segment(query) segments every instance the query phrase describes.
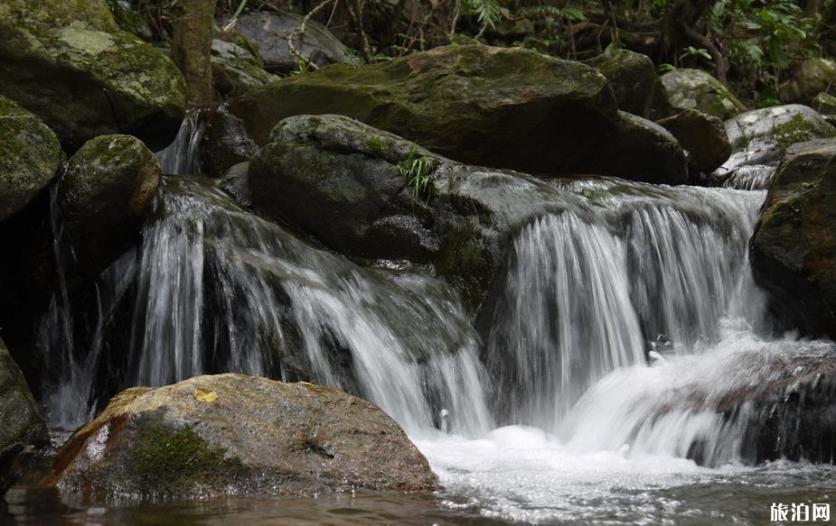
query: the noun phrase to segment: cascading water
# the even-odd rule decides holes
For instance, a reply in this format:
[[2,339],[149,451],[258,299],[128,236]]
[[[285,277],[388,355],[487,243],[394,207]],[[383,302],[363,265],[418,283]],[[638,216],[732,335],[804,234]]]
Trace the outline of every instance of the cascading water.
[[579,397],[596,381],[615,369],[644,362],[646,347],[687,353],[718,339],[721,320],[729,315],[750,317],[752,323],[760,323],[759,294],[749,275],[746,247],[763,194],[691,188],[647,190],[646,185],[613,184],[598,181],[571,184],[572,192],[604,194],[582,218],[573,212],[541,218],[524,229],[514,243],[514,259],[488,344],[489,365],[501,378],[501,405],[511,421],[554,430]]
[[[570,521],[634,522],[664,518],[666,513],[639,507],[648,500],[645,489],[715,481],[731,471],[741,478],[761,476],[737,465],[751,460],[752,429],[774,424],[775,398],[790,399],[794,387],[834,350],[829,342],[767,341],[756,335],[769,327],[764,298],[752,279],[748,264],[748,244],[765,191],[656,186],[601,178],[555,183],[574,203],[559,214],[543,215],[521,229],[513,242],[503,286],[492,304],[490,330],[481,343],[456,294],[447,285],[420,272],[398,268],[365,268],[301,240],[281,227],[243,211],[218,189],[188,178],[168,178],[139,246],[111,265],[90,293],[94,312],[78,313],[64,285],[43,322],[43,348],[62,362],[46,401],[52,423],[69,427],[84,422],[107,395],[130,385],[161,385],[202,373],[231,371],[338,386],[376,402],[407,429],[451,494],[484,516],[531,522]],[[193,115],[170,148],[159,154],[166,173],[195,174],[201,120]],[[779,431],[790,438],[798,421],[788,417]],[[67,259],[56,217],[56,255]],[[692,459],[718,469],[699,468]]]
[[202,174],[199,161],[198,152],[206,127],[205,112],[200,110],[193,110],[188,113],[182,122],[175,139],[169,146],[156,153],[163,174],[170,174],[198,176]]
[[[311,247],[276,226],[239,209],[220,192],[187,179],[167,181],[154,219],[146,228],[137,254],[128,254],[103,276],[97,290],[114,290],[99,300],[100,318],[87,353],[72,349],[72,356],[85,356],[76,368],[84,372],[67,376],[55,392],[78,392],[71,404],[82,411],[67,411],[66,396],[56,400],[50,411],[67,423],[86,415],[90,409],[91,379],[111,362],[100,355],[101,341],[128,325],[130,335],[128,361],[122,364],[123,385],[162,385],[207,372],[235,371],[290,380],[304,379],[347,389],[376,402],[413,434],[432,429],[442,408],[450,415],[448,423],[452,431],[469,434],[487,431],[492,424],[482,393],[484,372],[478,361],[478,341],[453,292],[439,281],[414,273],[362,269],[345,259]],[[117,312],[120,301],[132,304],[130,320],[114,320],[104,312]],[[62,311],[59,307],[46,318],[45,323]],[[415,333],[416,326],[424,328],[420,336]]]

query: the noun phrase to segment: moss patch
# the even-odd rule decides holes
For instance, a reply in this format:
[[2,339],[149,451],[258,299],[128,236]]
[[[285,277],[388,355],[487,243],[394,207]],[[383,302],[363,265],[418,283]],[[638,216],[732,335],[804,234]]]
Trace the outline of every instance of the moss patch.
[[130,471],[143,488],[153,488],[154,493],[167,494],[179,494],[186,493],[196,485],[214,483],[233,479],[240,474],[244,468],[240,460],[234,457],[227,458],[225,449],[211,446],[189,427],[174,429],[160,422],[152,422],[142,426],[138,431],[131,454]]

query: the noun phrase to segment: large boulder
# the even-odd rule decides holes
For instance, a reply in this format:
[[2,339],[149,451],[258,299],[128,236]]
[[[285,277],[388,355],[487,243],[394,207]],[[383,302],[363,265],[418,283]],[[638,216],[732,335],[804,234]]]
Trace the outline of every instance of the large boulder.
[[23,209],[55,176],[65,157],[57,137],[44,123],[35,116],[10,100],[0,96],[0,222]]
[[755,280],[772,294],[771,307],[791,326],[796,326],[808,335],[826,335],[836,339],[836,140],[830,139],[797,144],[789,148],[772,182],[751,243],[751,262]]
[[653,116],[652,113],[659,110],[658,106],[665,103],[662,85],[653,62],[648,56],[628,50],[610,46],[601,54],[584,62],[588,65],[598,70],[610,83],[616,98],[619,109],[647,118]]
[[[254,11],[240,17],[236,25],[237,31],[254,43],[264,61],[264,67],[271,72],[285,74],[298,70],[300,59],[288,46],[288,36],[297,31],[303,22],[303,17],[285,12],[262,12]],[[306,60],[319,67],[335,63],[358,64],[362,62],[353,51],[343,44],[323,26],[312,20],[307,20],[304,34],[294,36],[293,42],[296,52]]]
[[[637,166],[666,164],[646,155],[658,145],[656,134],[649,134],[619,113],[606,79],[593,69],[580,63],[557,59],[519,48],[499,48],[473,45],[443,47],[382,63],[361,66],[335,65],[310,73],[276,81],[232,102],[231,110],[243,118],[247,130],[257,143],[265,144],[274,125],[286,117],[303,114],[342,114],[414,141],[427,149],[463,163],[514,169],[536,174],[596,173],[642,179],[649,171],[633,171]],[[636,131],[635,142],[646,138],[650,143],[633,157],[631,151],[623,151],[620,164],[604,158],[602,151],[623,141],[625,129]],[[654,176],[657,180],[667,178],[657,170]],[[668,176],[674,181],[681,174],[675,173]],[[663,148],[660,153],[664,158],[669,152]]]
[[125,135],[109,135],[90,140],[69,160],[66,171],[59,188],[58,201],[65,216],[68,233],[82,273],[94,277],[133,243],[145,214],[150,209],[160,181],[160,167],[154,154],[138,138]]
[[26,445],[42,446],[50,443],[47,429],[38,407],[20,370],[3,343],[0,339],[0,421],[4,422],[0,430],[0,498],[19,475],[14,468],[15,457]]
[[789,146],[793,144],[836,135],[836,128],[829,124],[825,118],[807,106],[797,105],[786,105],[749,111],[726,121],[725,126],[727,135],[732,146],[733,154],[711,175],[715,182],[731,187],[747,189],[763,189],[767,188],[777,166]]
[[80,494],[97,501],[115,497],[187,498],[217,495],[315,495],[323,492],[360,490],[431,491],[437,482],[426,460],[392,419],[371,403],[332,389],[304,383],[289,384],[236,374],[196,377],[164,388],[131,388],[116,396],[96,419],[76,431],[57,455],[51,476],[46,480],[67,494]]
[[745,106],[718,80],[709,73],[702,70],[686,68],[680,68],[669,71],[661,76],[661,79],[669,105],[675,110],[681,111],[689,109],[695,109],[724,120],[728,119],[746,110]]
[[814,98],[821,93],[836,94],[836,61],[826,58],[810,58],[801,62],[793,69],[790,80],[783,84],[780,89],[781,99],[786,102],[795,102],[812,105]]
[[154,146],[162,147],[173,139],[184,114],[186,100],[185,81],[174,63],[162,53],[133,35],[119,30],[103,0],[17,0],[0,4],[0,94],[16,101],[40,117],[56,132],[67,151],[74,151],[90,138],[107,133],[129,133],[137,136]]
[[559,211],[568,200],[549,183],[520,173],[462,165],[430,152],[411,142],[344,116],[320,115],[289,117],[275,127],[272,139],[254,158],[249,168],[250,195],[255,209],[266,217],[290,223],[313,235],[332,248],[353,256],[430,263],[460,291],[468,307],[478,310],[505,259],[505,245],[518,228],[545,211]]
[[701,173],[710,173],[724,163],[732,153],[732,147],[727,135],[723,121],[717,118],[693,109],[689,109],[656,122],[669,131],[689,154],[689,164],[692,172]]

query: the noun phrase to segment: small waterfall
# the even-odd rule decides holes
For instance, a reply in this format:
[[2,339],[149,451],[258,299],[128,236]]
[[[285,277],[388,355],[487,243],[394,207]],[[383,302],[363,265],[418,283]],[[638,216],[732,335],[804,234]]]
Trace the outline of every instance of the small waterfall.
[[592,209],[541,218],[521,232],[514,244],[514,255],[488,340],[486,353],[489,368],[499,379],[498,409],[507,420],[556,430],[569,410],[588,388],[614,369],[643,363],[646,349],[691,354],[719,340],[721,325],[730,315],[752,325],[761,323],[764,313],[761,294],[752,281],[748,265],[747,242],[751,234],[763,193],[694,188],[671,188],[610,181],[570,183],[566,188],[590,198]]
[[[121,380],[117,388],[138,385],[163,385],[204,373],[234,371],[291,380],[307,380],[339,387],[374,401],[415,435],[434,429],[441,409],[447,410],[451,433],[480,434],[493,426],[482,391],[487,379],[478,359],[478,339],[452,290],[437,280],[413,272],[362,269],[346,259],[307,245],[276,225],[241,210],[219,191],[186,178],[167,179],[153,219],[145,228],[142,246],[118,262],[100,280],[100,289],[112,291],[99,301],[101,312],[91,341],[109,341],[126,329],[129,334],[127,361],[104,356],[94,344],[87,352],[88,368],[94,375],[115,367]],[[94,391],[92,376],[73,376],[66,386],[86,394]],[[67,420],[78,417],[59,404],[52,408]],[[124,355],[125,348],[113,354]]]
[[156,154],[159,161],[162,173],[168,175],[186,175],[197,176],[202,175],[198,154],[200,144],[206,129],[205,110],[193,109],[188,112],[182,122],[175,139],[171,144]]
[[507,279],[505,295],[508,311],[503,313],[488,342],[488,355],[496,360],[492,369],[499,371],[509,355],[513,365],[507,374],[500,374],[503,380],[500,390],[514,421],[553,428],[588,386],[611,370],[633,364],[643,359],[643,342],[637,315],[630,302],[625,243],[600,226],[586,224],[571,211],[558,216],[546,216],[524,229],[514,243],[515,263]]

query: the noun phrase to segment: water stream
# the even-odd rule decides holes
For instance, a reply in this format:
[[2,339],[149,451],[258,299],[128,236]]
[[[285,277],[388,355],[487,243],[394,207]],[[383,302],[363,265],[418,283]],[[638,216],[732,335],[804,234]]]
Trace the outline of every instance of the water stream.
[[[564,191],[585,197],[590,208],[541,217],[517,233],[489,334],[481,342],[454,291],[441,280],[391,262],[373,268],[360,266],[241,209],[217,188],[189,178],[169,178],[144,232],[142,245],[116,262],[99,280],[92,320],[81,338],[72,334],[72,302],[58,294],[43,322],[44,346],[57,346],[55,334],[63,334],[64,371],[46,402],[53,425],[68,427],[81,423],[101,404],[100,393],[131,385],[162,385],[205,372],[238,371],[288,380],[306,379],[340,387],[376,402],[405,428],[428,459],[446,488],[433,498],[362,496],[347,500],[329,497],[315,501],[225,499],[212,503],[101,510],[99,525],[127,518],[166,516],[180,524],[272,523],[462,524],[520,522],[551,524],[766,523],[772,500],[831,502],[836,496],[834,472],[829,465],[780,460],[753,467],[747,432],[773,410],[742,402],[728,412],[729,399],[800,374],[799,365],[830,359],[831,342],[799,340],[792,335],[769,336],[764,296],[752,280],[746,251],[765,191],[653,186],[607,179],[555,183]],[[162,155],[169,173],[188,172],[199,127],[194,121],[180,145]],[[87,509],[59,508],[63,523],[89,516]],[[27,494],[12,493],[9,502],[26,516]],[[118,380],[105,388],[94,380],[106,370]]]

